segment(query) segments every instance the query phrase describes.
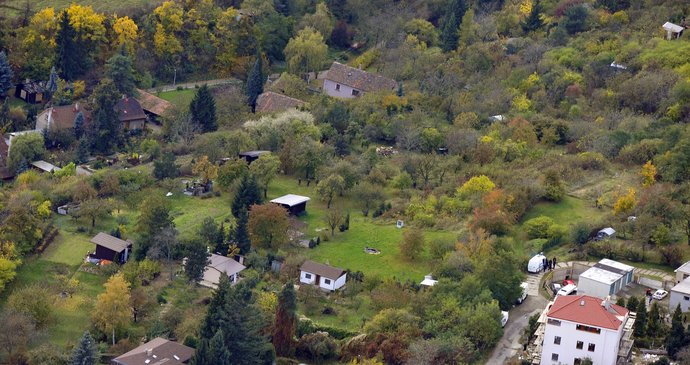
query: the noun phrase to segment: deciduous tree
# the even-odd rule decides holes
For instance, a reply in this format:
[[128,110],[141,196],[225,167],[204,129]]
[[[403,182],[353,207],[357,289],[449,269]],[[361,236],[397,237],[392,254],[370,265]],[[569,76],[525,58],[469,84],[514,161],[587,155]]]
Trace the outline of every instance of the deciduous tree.
[[642,182],[643,187],[647,187],[651,186],[656,182],[656,178],[657,170],[650,160],[645,163],[642,168],[640,173],[643,179],[643,184]]
[[290,39],[284,51],[290,72],[297,74],[319,70],[322,66],[326,59],[328,49],[321,34],[311,26],[307,26],[298,33],[294,38]]
[[208,156],[201,156],[196,162],[192,168],[192,172],[200,177],[203,184],[207,185],[214,179],[218,176],[218,166],[214,164],[209,161]]
[[115,343],[115,338],[116,332],[125,328],[129,323],[131,314],[130,301],[130,289],[122,274],[115,274],[104,284],[105,288],[105,292],[98,295],[93,313],[93,320],[96,327],[104,333],[111,335],[113,346]]
[[417,229],[406,229],[403,233],[403,239],[399,245],[400,253],[402,257],[409,261],[413,261],[420,257],[424,252],[426,248],[426,244],[424,236],[422,231]]
[[345,181],[340,175],[332,174],[326,178],[320,181],[317,186],[316,189],[317,194],[327,203],[327,208],[330,209],[333,198],[337,195],[341,194],[344,190],[345,186]]
[[265,205],[252,205],[249,214],[248,227],[250,239],[253,246],[274,250],[287,243],[288,239],[287,233],[289,226],[288,215],[286,210],[278,204],[267,204]]
[[345,215],[342,209],[338,208],[330,209],[323,215],[323,220],[331,230],[331,237],[333,237],[335,229],[339,226],[345,222]]
[[250,170],[256,178],[259,185],[262,188],[264,199],[267,199],[267,192],[270,182],[274,179],[278,172],[280,165],[280,161],[278,157],[271,153],[261,154],[257,160],[253,161],[249,168]]

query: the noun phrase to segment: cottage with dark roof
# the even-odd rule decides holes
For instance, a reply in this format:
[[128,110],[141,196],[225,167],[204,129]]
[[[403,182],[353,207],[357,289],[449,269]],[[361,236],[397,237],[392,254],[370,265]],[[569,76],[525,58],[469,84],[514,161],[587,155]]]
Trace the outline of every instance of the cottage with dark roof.
[[396,81],[383,76],[374,74],[336,62],[334,62],[324,78],[323,89],[324,93],[330,96],[344,98],[352,98],[357,97],[366,92],[372,92],[385,90],[392,91],[396,89],[398,85]]
[[132,250],[132,242],[124,240],[118,238],[102,232],[101,232],[91,239],[92,243],[96,244],[96,249],[95,254],[91,255],[94,258],[98,260],[106,260],[120,263],[124,263],[127,261]]
[[305,103],[304,101],[281,94],[270,91],[268,91],[259,95],[257,101],[256,112],[268,113],[285,111],[286,110],[303,106]]
[[89,123],[91,116],[90,112],[83,109],[79,103],[75,103],[74,105],[54,106],[46,109],[37,115],[35,129],[39,131],[54,131],[70,129],[74,128],[77,115],[81,112],[84,117],[85,125]]
[[15,90],[15,97],[24,101],[30,104],[38,104],[48,100],[48,93],[45,86],[45,82],[39,82],[28,80],[17,84]]
[[180,365],[187,364],[194,354],[195,350],[187,346],[162,338],[158,337],[130,351],[111,360],[110,365]]
[[121,123],[123,128],[130,130],[144,129],[147,117],[140,103],[134,98],[128,97],[124,97],[119,100],[115,107],[115,109],[118,115],[118,118]]
[[144,112],[146,113],[150,120],[155,120],[158,118],[172,115],[175,110],[175,106],[170,102],[159,97],[142,90],[137,89],[138,97],[137,95],[136,99],[140,104]]
[[307,259],[301,266],[300,282],[306,284],[314,285],[326,290],[333,291],[339,289],[345,285],[347,276],[347,272],[343,269],[321,264]]

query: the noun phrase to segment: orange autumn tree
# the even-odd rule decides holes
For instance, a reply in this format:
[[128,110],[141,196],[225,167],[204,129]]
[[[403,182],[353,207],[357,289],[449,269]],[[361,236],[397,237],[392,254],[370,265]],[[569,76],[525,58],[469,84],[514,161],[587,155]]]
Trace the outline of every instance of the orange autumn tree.
[[473,210],[472,229],[482,229],[493,234],[501,234],[507,232],[510,226],[515,222],[516,218],[515,214],[508,209],[512,199],[511,195],[507,194],[501,189],[496,189],[491,191],[482,197],[482,203]]

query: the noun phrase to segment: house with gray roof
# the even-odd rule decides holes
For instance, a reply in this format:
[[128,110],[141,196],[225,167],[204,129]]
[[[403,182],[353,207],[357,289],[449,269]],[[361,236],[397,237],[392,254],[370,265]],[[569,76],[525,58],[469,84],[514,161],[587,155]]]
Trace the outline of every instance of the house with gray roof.
[[111,261],[120,263],[124,263],[127,261],[132,250],[132,242],[121,239],[102,232],[101,232],[92,238],[90,242],[96,245],[95,253],[90,256],[96,259]]
[[200,284],[207,287],[213,288],[217,288],[220,281],[221,275],[227,276],[234,285],[239,279],[238,274],[246,268],[244,265],[232,258],[215,254],[211,254],[208,265],[205,268],[204,274]]
[[339,289],[345,285],[347,276],[347,272],[343,269],[315,262],[307,259],[300,268],[300,282],[306,284],[317,286],[324,290],[333,291]]
[[323,92],[332,97],[347,98],[352,98],[357,97],[367,92],[386,91],[393,91],[397,88],[398,84],[395,80],[346,65],[342,64],[338,62],[334,62],[324,78],[323,88]]
[[194,354],[195,350],[187,346],[159,337],[158,337],[130,351],[111,360],[109,365],[180,365],[187,364]]

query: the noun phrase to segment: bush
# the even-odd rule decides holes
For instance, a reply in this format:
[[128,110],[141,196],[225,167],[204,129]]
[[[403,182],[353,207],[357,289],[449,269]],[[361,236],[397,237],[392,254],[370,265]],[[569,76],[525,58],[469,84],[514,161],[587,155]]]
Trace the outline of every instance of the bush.
[[539,216],[539,217],[531,219],[525,222],[524,228],[528,235],[529,239],[542,238],[548,238],[548,233],[550,228],[554,225],[554,221],[550,218],[545,216]]
[[311,334],[318,332],[324,332],[336,339],[340,340],[355,336],[358,333],[351,331],[347,330],[328,326],[320,324],[314,322],[309,319],[299,319],[297,326],[297,336],[301,338],[306,335]]
[[328,333],[319,331],[314,333],[308,334],[302,337],[297,344],[296,352],[297,356],[314,361],[319,362],[333,358],[337,355],[336,350],[337,350],[337,346],[334,340],[330,337]]
[[572,228],[570,233],[571,239],[574,243],[582,244],[586,243],[589,239],[591,228],[589,225],[583,222],[579,222]]

